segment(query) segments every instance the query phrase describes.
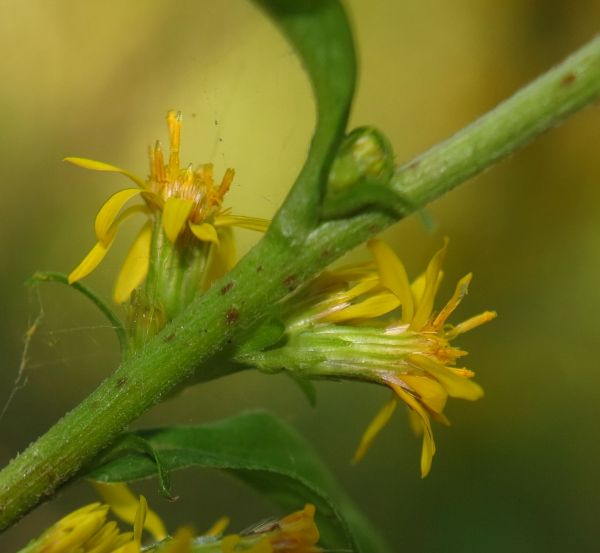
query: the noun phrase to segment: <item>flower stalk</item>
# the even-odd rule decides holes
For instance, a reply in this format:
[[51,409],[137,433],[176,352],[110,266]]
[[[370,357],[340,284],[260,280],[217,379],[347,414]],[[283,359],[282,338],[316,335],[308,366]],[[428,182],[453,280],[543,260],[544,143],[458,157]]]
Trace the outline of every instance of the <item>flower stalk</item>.
[[[368,209],[350,218],[317,223],[298,240],[291,240],[287,229],[293,227],[295,214],[305,222],[319,220],[316,215],[303,213],[306,205],[313,205],[298,190],[315,186],[314,182],[300,180],[282,213],[260,243],[229,273],[213,285],[207,293],[195,300],[140,351],[130,357],[87,398],[8,465],[0,474],[0,529],[7,527],[81,470],[131,422],[176,386],[201,369],[208,378],[219,374],[207,361],[224,346],[266,315],[273,304],[344,253],[400,218],[377,209]],[[418,209],[522,146],[534,137],[600,97],[600,41],[598,37],[500,106],[447,141],[397,169],[392,181],[394,189]]]

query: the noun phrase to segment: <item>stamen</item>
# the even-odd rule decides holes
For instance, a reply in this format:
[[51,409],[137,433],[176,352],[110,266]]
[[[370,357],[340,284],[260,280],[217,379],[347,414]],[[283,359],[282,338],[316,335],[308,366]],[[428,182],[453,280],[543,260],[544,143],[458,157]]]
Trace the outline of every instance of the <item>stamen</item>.
[[164,163],[164,158],[162,148],[160,141],[156,141],[154,149],[154,161],[155,165],[154,167],[154,171],[156,175],[156,180],[160,183],[165,182],[166,178]]
[[486,311],[458,324],[452,329],[446,333],[446,338],[451,339],[457,336],[473,329],[494,319],[497,315],[497,313],[493,311]]
[[174,180],[179,170],[180,163],[179,160],[181,126],[182,115],[180,111],[170,110],[167,115],[167,121],[170,137],[170,142],[169,173],[170,178]]
[[186,186],[191,186],[193,183],[193,179],[194,177],[192,164],[189,164],[184,174],[183,184]]
[[228,168],[224,175],[218,191],[218,196],[222,199],[229,190],[234,177],[235,173],[234,169]]

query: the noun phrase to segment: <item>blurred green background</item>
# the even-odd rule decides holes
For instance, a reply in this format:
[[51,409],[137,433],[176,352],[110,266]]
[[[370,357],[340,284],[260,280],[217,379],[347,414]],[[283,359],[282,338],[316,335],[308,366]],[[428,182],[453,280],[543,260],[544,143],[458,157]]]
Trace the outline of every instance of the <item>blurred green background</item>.
[[[468,361],[487,394],[478,404],[451,400],[447,412],[454,426],[434,428],[438,449],[430,476],[422,482],[418,473],[419,444],[402,413],[396,415],[360,466],[348,463],[364,426],[388,397],[387,391],[363,385],[318,383],[319,403],[313,410],[287,378],[245,373],[192,389],[150,411],[136,426],[210,421],[253,407],[265,407],[281,415],[309,438],[334,472],[398,551],[465,552],[597,551],[600,502],[598,425],[600,374],[596,356],[599,341],[600,223],[600,109],[596,104],[497,167],[434,203],[429,209],[438,227],[429,233],[414,216],[385,233],[415,276],[447,235],[451,240],[442,294],[449,294],[457,278],[472,270],[475,275],[470,294],[454,322],[485,309],[497,309],[500,318],[459,341],[471,354]],[[78,295],[57,285],[46,285],[37,296],[26,291],[22,282],[38,268],[69,272],[93,244],[93,216],[104,199],[125,184],[118,176],[86,172],[60,162],[67,155],[91,157],[146,174],[146,147],[159,137],[166,142],[165,112],[172,107],[184,111],[183,161],[214,161],[218,175],[231,165],[238,172],[227,204],[248,215],[268,217],[276,210],[303,161],[313,124],[311,93],[294,54],[271,23],[247,1],[153,0],[82,2],[74,0],[1,0],[0,41],[3,84],[0,88],[0,128],[4,177],[0,241],[4,269],[2,273],[0,406],[10,394],[20,363],[23,333],[42,305],[46,316],[33,342],[24,387],[19,390],[0,423],[0,461],[6,462],[94,388],[118,362],[117,341],[103,319]],[[355,26],[362,71],[351,124],[376,124],[390,136],[400,163],[452,134],[591,38],[598,29],[600,5],[596,0],[355,0],[347,2]],[[211,472],[191,471],[174,476],[174,490],[182,499],[172,504],[158,497],[151,482],[135,488],[144,491],[172,529],[187,521],[202,529],[226,512],[235,530],[275,513],[275,508],[227,476]],[[72,508],[95,499],[92,489],[82,483],[67,488],[0,538],[0,550],[11,552]],[[137,225],[131,222],[118,239],[106,262],[86,282],[107,295]],[[251,245],[257,235],[240,231],[242,251]]]

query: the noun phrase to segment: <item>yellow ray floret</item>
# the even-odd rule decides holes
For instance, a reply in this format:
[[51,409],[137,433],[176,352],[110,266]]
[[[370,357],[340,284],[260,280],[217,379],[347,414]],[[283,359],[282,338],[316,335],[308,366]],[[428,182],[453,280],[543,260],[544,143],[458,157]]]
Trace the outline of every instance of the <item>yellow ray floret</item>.
[[138,500],[125,484],[110,484],[98,482],[94,482],[94,486],[102,498],[114,513],[118,517],[134,526],[135,537],[141,539],[141,533],[143,529],[149,531],[156,540],[162,540],[166,535],[166,529],[160,517],[153,511],[148,509],[147,502],[143,496]]

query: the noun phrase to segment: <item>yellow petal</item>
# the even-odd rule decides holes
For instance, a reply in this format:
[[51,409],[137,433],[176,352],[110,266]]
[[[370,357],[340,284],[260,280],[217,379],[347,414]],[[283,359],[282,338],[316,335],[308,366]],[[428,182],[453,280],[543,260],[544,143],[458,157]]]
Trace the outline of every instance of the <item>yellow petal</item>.
[[80,280],[92,272],[102,260],[110,248],[115,237],[119,224],[131,216],[138,213],[146,213],[149,211],[143,206],[133,206],[123,211],[114,221],[105,234],[104,239],[98,242],[79,265],[70,273],[68,278],[70,283]]
[[90,274],[99,264],[105,256],[114,240],[115,232],[110,236],[106,236],[104,242],[98,242],[80,263],[68,276],[68,282],[71,284],[80,280]]
[[233,215],[224,214],[216,216],[214,225],[218,227],[227,226],[234,226],[247,229],[261,232],[265,232],[270,224],[270,220],[266,219]]
[[172,541],[168,544],[166,548],[162,549],[163,553],[187,553],[191,552],[191,547],[193,535],[192,529],[188,527],[184,527],[177,530],[174,536]]
[[394,395],[388,403],[387,402],[369,425],[363,435],[353,458],[353,463],[355,463],[362,459],[370,447],[374,439],[381,430],[389,421],[397,406],[398,400]]
[[424,376],[412,375],[402,375],[401,379],[417,393],[420,399],[428,408],[436,413],[441,414],[445,406],[448,394],[444,387],[436,380]]
[[94,536],[85,543],[85,549],[86,553],[111,553],[118,547],[131,539],[131,535],[125,536],[119,532],[119,530],[115,521],[110,521],[103,526]]
[[236,264],[236,246],[232,229],[228,227],[218,229],[219,245],[211,247],[211,250],[203,288],[206,289],[216,280],[229,271]]
[[140,189],[125,189],[115,193],[103,204],[98,213],[95,220],[95,230],[96,236],[99,241],[103,241],[113,225],[120,211],[127,201],[133,197],[142,193]]
[[379,282],[377,278],[364,278],[363,280],[348,290],[340,293],[336,299],[343,301],[349,301],[354,299],[372,290],[378,286]]
[[172,197],[165,202],[163,210],[163,228],[169,240],[174,243],[183,229],[189,215],[193,206],[193,202],[190,200],[180,198]]
[[[268,537],[264,536],[260,541],[253,545],[248,549],[246,549],[246,553],[273,553],[274,550]],[[287,549],[287,543],[286,546]]]
[[425,275],[426,281],[422,296],[411,324],[411,328],[419,329],[424,326],[431,314],[436,293],[439,283],[439,278],[442,264],[447,248],[448,241],[444,240],[444,245],[433,257],[428,266]]
[[468,400],[476,400],[481,398],[484,394],[483,390],[480,385],[469,379],[455,372],[449,368],[429,358],[422,355],[409,355],[408,359],[411,363],[425,371],[439,381],[451,397],[456,397]]
[[148,506],[146,498],[142,495],[140,495],[138,504],[133,525],[134,531],[134,541],[139,544],[141,543],[142,535],[145,523],[148,510]]
[[468,288],[472,278],[472,273],[469,273],[459,280],[456,287],[453,295],[444,307],[436,317],[432,325],[437,329],[442,327],[450,315],[458,306],[468,291]]
[[140,546],[135,541],[131,541],[127,543],[118,548],[111,552],[112,553],[139,553],[140,551]]
[[[92,482],[95,488],[102,498],[110,507],[116,516],[129,523],[134,525],[134,533],[136,517],[139,518],[138,513],[140,505],[144,502],[139,501],[125,484],[110,484],[98,482]],[[166,535],[166,531],[163,523],[156,513],[148,508],[145,518],[144,528],[149,531],[156,540],[162,540]]]
[[435,453],[435,444],[428,414],[416,399],[412,395],[407,392],[400,386],[393,384],[389,384],[396,393],[420,418],[423,429],[423,438],[420,468],[423,479],[430,471],[433,456]]
[[203,536],[220,536],[229,525],[230,521],[229,517],[223,516],[216,521],[209,529],[208,531],[203,534]]
[[238,535],[228,535],[221,540],[221,547],[222,553],[234,553],[237,544],[241,541],[241,537]]
[[403,264],[390,247],[381,240],[373,239],[368,245],[376,262],[382,285],[388,288],[396,295],[402,306],[402,323],[408,323],[412,320],[414,313],[414,304],[409,282],[406,271]]
[[191,231],[199,240],[207,242],[211,242],[217,244],[219,243],[219,240],[216,228],[212,224],[208,223],[196,224],[190,222],[189,225]]
[[382,293],[372,296],[363,301],[345,308],[333,312],[327,315],[324,319],[330,322],[340,322],[357,319],[371,319],[388,313],[399,306],[400,302],[395,295],[387,292]]
[[146,188],[146,184],[144,180],[130,172],[115,166],[102,162],[84,158],[76,157],[67,157],[62,160],[80,167],[91,170],[105,172],[112,172],[121,174],[129,178],[142,189]]
[[325,277],[326,281],[341,282],[345,283],[370,279],[374,279],[379,280],[379,276],[375,273],[375,267],[371,261],[366,263],[349,265],[330,271],[324,271],[319,277],[319,279]]
[[411,291],[413,296],[413,300],[415,304],[419,304],[423,295],[424,289],[425,289],[426,277],[425,273],[422,273],[415,279],[411,282]]
[[131,292],[141,284],[147,274],[149,265],[150,249],[153,227],[152,222],[148,221],[142,228],[138,234],[125,260],[117,278],[113,294],[113,298],[116,303],[123,303],[129,299]]
[[408,409],[409,421],[411,428],[415,434],[415,435],[420,436],[423,434],[424,430],[423,424],[420,416],[416,412],[411,409]]
[[93,538],[96,533],[101,530],[105,521],[108,508],[97,503],[77,510],[62,519],[43,534],[38,544],[37,550],[49,553],[64,553],[77,550],[89,540]]

